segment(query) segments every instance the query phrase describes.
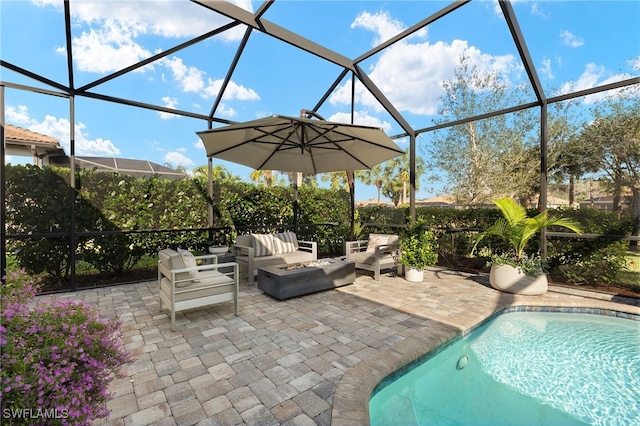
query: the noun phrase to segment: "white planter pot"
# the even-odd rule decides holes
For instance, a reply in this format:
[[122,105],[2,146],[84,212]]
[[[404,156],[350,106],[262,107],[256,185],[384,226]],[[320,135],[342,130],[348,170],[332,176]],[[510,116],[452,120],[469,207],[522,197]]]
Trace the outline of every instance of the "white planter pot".
[[227,253],[229,249],[228,246],[210,246],[208,249],[210,254],[216,254],[218,255]]
[[418,269],[404,266],[405,272],[405,278],[407,281],[414,282],[423,282],[424,278],[424,270],[422,269]]
[[548,281],[546,275],[542,275],[534,277],[524,274],[521,270],[510,265],[498,264],[493,264],[490,273],[490,283],[492,287],[498,290],[515,294],[532,295],[540,295],[544,293],[548,290]]

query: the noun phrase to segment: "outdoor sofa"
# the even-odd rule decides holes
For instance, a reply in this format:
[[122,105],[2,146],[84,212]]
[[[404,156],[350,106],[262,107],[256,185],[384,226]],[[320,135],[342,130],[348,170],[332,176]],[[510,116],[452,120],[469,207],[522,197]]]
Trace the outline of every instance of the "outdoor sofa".
[[158,273],[159,301],[161,310],[168,308],[171,314],[171,328],[175,332],[175,312],[228,301],[234,301],[234,314],[238,315],[239,278],[237,262],[218,263],[215,255],[194,256],[187,251],[168,249],[163,249],[158,254]]
[[239,235],[236,240],[236,244],[232,245],[232,253],[235,257],[235,261],[242,269],[247,271],[248,283],[253,286],[255,280],[255,276],[259,267],[308,262],[317,260],[317,243],[310,241],[300,241],[294,232],[282,232],[284,233]]

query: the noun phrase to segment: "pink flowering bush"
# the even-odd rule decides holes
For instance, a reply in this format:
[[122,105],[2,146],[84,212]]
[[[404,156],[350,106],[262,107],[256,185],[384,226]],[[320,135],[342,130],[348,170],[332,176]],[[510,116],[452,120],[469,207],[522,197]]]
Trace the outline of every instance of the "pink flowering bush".
[[22,272],[10,274],[3,282],[1,292],[0,353],[0,380],[1,422],[11,424],[60,424],[65,425],[90,424],[95,418],[108,416],[106,403],[110,397],[108,386],[113,377],[123,377],[119,367],[132,360],[129,354],[121,344],[120,319],[103,320],[99,318],[96,309],[85,304],[69,301],[33,302],[40,283],[29,278]]

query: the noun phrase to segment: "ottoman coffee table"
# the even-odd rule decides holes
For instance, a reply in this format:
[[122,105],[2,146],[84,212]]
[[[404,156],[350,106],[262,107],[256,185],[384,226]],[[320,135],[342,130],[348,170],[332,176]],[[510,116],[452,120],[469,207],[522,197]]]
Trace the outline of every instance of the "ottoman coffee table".
[[355,263],[336,259],[318,259],[320,260],[300,264],[269,266],[258,268],[258,288],[269,295],[281,300],[351,284],[355,281]]

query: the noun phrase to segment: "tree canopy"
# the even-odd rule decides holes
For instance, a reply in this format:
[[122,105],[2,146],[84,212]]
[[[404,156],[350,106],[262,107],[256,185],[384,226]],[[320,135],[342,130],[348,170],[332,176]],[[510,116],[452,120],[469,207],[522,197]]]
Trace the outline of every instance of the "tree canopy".
[[572,155],[576,158],[580,158],[583,164],[587,164],[591,170],[602,173],[612,186],[614,197],[614,209],[619,209],[620,201],[623,192],[630,191],[635,220],[633,235],[638,236],[640,229],[640,98],[637,87],[632,87],[612,94],[605,99],[596,102],[591,109],[594,119],[585,125],[572,143]]

